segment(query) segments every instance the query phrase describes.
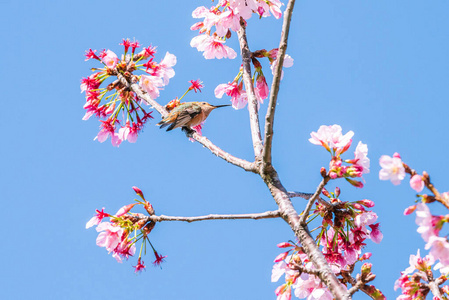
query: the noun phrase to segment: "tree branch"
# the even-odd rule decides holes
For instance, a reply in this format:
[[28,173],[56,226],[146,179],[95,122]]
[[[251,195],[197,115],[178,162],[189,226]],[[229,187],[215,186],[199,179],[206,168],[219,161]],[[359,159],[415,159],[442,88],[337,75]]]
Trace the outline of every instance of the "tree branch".
[[[296,192],[292,191],[294,192],[287,192],[288,197],[290,198],[299,197],[303,198],[307,200],[311,199],[311,198],[314,194],[315,193],[310,193]],[[317,200],[323,205],[328,208],[330,208],[332,205],[322,198],[318,196]]]
[[323,178],[323,179],[317,188],[316,192],[313,195],[309,200],[307,205],[303,212],[303,213],[300,219],[300,223],[304,225],[306,224],[306,220],[309,214],[311,208],[314,203],[317,199],[321,193],[324,187],[330,179],[329,175]]
[[242,17],[239,22],[241,26],[237,33],[238,35],[242,58],[243,74],[243,80],[248,99],[248,106],[250,121],[251,132],[255,157],[257,161],[262,154],[263,147],[261,134],[260,129],[258,109],[258,102],[255,95],[251,72],[251,53],[247,42],[246,33],[246,23]]
[[[204,136],[194,133],[191,137],[210,150],[215,155],[232,164],[242,168],[247,171],[251,172],[255,172],[255,164],[240,158],[234,156],[223,150],[214,144],[208,139]],[[128,87],[136,94],[139,99],[141,99],[151,106],[160,113],[162,117],[166,117],[168,113],[164,106],[160,105],[157,101],[154,100],[135,83],[131,83],[122,75],[118,73],[117,77],[123,85]]]
[[272,148],[273,130],[274,118],[281,77],[284,59],[286,53],[288,37],[289,33],[292,14],[295,2],[295,0],[290,0],[287,5],[284,15],[280,44],[278,50],[278,55],[277,59],[278,63],[275,69],[272,83],[270,91],[270,97],[269,101],[268,108],[265,120],[265,132],[263,154],[263,160],[264,164],[271,164],[271,154]]
[[275,211],[268,211],[263,213],[243,214],[225,214],[223,215],[213,214],[202,216],[188,217],[168,216],[162,215],[158,216],[154,215],[145,217],[150,221],[156,222],[171,221],[181,221],[190,223],[192,222],[208,220],[217,220],[240,219],[251,219],[256,220],[260,219],[277,218],[281,216],[279,210]]
[[271,165],[270,168],[264,170],[264,173],[261,173],[262,178],[267,185],[274,199],[279,207],[281,217],[289,224],[302,246],[309,259],[314,265],[319,272],[318,276],[321,280],[329,289],[333,296],[337,299],[350,299],[350,297],[346,290],[342,287],[340,282],[332,271],[324,256],[310,234],[306,225],[300,223],[298,214],[294,208],[288,196],[288,193],[282,185],[276,172]]

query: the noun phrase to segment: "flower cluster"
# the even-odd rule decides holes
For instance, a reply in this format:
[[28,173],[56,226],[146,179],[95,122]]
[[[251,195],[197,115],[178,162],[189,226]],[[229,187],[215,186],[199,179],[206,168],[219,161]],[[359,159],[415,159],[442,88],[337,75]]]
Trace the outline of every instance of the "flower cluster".
[[[259,106],[269,96],[269,90],[267,82],[262,70],[262,66],[257,58],[267,57],[271,65],[272,72],[277,62],[278,50],[277,48],[269,51],[263,50],[259,50],[253,53],[252,62],[255,70],[252,77],[253,79],[254,90]],[[231,97],[232,106],[236,109],[240,109],[245,107],[248,101],[247,93],[243,88],[243,71],[241,67],[237,75],[232,82],[220,84],[215,88],[215,96],[218,98],[222,98],[224,94]],[[291,67],[293,64],[293,59],[289,55],[285,55],[284,60],[283,67]]]
[[[112,50],[101,50],[97,56],[96,50],[89,49],[86,53],[86,60],[95,59],[103,64],[103,68],[93,68],[94,73],[88,77],[81,80],[81,92],[85,92],[86,96],[85,113],[83,120],[87,120],[94,115],[100,119],[100,131],[95,139],[102,143],[110,137],[113,146],[119,146],[121,142],[126,140],[132,143],[136,142],[138,136],[147,121],[153,118],[141,99],[129,88],[127,83],[139,83],[140,87],[153,99],[157,98],[164,86],[169,83],[169,79],[173,77],[175,73],[172,67],[176,64],[176,57],[168,52],[162,60],[158,63],[153,60],[156,53],[156,48],[151,46],[143,49],[137,54],[135,50],[141,46],[137,41],[132,42],[125,38],[120,45],[124,45],[124,54],[119,58]],[[133,75],[138,70],[146,73],[141,75]],[[106,85],[106,81],[112,78],[112,82]]]
[[[321,229],[316,238],[317,242],[321,247],[321,251],[334,273],[339,276],[341,282],[347,289],[346,282],[352,282],[348,279],[357,262],[366,260],[371,257],[371,253],[361,253],[367,238],[377,243],[381,242],[383,236],[379,229],[376,213],[366,209],[374,206],[374,202],[367,199],[351,202],[344,202],[339,199],[340,189],[336,188],[334,192],[323,191],[323,195],[329,198],[330,202],[317,202],[313,215],[322,217]],[[290,249],[276,257],[272,273],[272,281],[277,281],[284,273],[286,283],[280,286],[276,291],[278,299],[290,299],[292,287],[294,291],[294,295],[299,298],[316,299],[332,299],[333,297],[329,291],[315,274],[315,269],[302,248],[291,243],[282,243],[277,247]],[[384,299],[381,292],[371,286],[371,294],[377,299]],[[366,282],[373,280],[375,276],[369,272],[364,271],[365,265],[362,269],[362,279],[365,273]]]
[[[213,6],[209,9],[203,6],[196,8],[192,13],[192,18],[199,18],[203,20],[192,25],[191,30],[199,30],[199,35],[192,39],[190,45],[198,49],[198,51],[204,52],[203,55],[206,59],[218,58],[216,59],[227,58],[234,59],[237,55],[233,49],[225,45],[226,39],[231,38],[231,30],[236,32],[241,28],[240,19],[248,20],[254,12],[261,17],[267,17],[272,14],[278,19],[282,14],[280,8],[283,4],[278,0],[219,0],[217,5]],[[212,34],[212,27],[215,27],[215,31]]]
[[[122,207],[116,214],[112,215],[104,212],[104,207],[101,211],[96,209],[96,214],[86,223],[86,229],[96,225],[96,229],[99,234],[96,240],[96,244],[101,247],[105,247],[108,252],[120,263],[125,260],[134,255],[136,251],[136,242],[142,239],[142,243],[137,264],[134,268],[136,273],[145,269],[144,262],[141,260],[142,256],[142,251],[146,241],[152,248],[155,258],[154,265],[160,265],[164,260],[165,256],[160,255],[154,248],[149,239],[149,234],[155,226],[154,222],[150,221],[143,214],[137,213],[130,213],[130,210],[137,205],[142,205],[149,215],[154,215],[154,210],[151,204],[145,199],[141,190],[137,187],[133,187],[136,194],[140,196],[142,200],[136,200],[136,202]],[[104,222],[103,218],[109,218],[111,222]]]
[[[379,161],[382,168],[379,173],[380,180],[390,180],[393,184],[398,185],[401,181],[405,179],[406,174],[410,174],[410,187],[418,193],[422,192],[425,186],[435,195],[418,195],[420,202],[405,209],[404,215],[409,215],[416,211],[416,224],[418,225],[417,232],[421,234],[422,238],[426,243],[425,248],[430,253],[421,259],[419,249],[416,255],[410,255],[410,265],[405,271],[401,272],[401,277],[396,281],[395,290],[401,287],[402,295],[397,299],[424,299],[429,292],[431,282],[437,286],[440,290],[449,295],[449,286],[439,287],[447,278],[446,277],[449,272],[449,242],[446,236],[439,236],[444,223],[449,223],[449,215],[442,216],[432,215],[427,204],[436,201],[443,203],[446,207],[449,202],[449,192],[439,194],[430,181],[428,173],[424,172],[420,175],[403,162],[399,154],[395,153],[392,157],[385,155],[382,156]],[[434,279],[431,268],[435,263],[434,270],[439,270],[442,274],[438,279]]]
[[[350,178],[355,178],[362,177],[363,174],[369,173],[370,161],[368,157],[367,158],[368,150],[367,145],[359,142],[354,153],[354,159],[348,160],[342,160],[341,155],[348,150],[352,143],[353,131],[350,131],[343,135],[341,126],[337,125],[326,126],[324,125],[319,128],[317,132],[312,132],[309,141],[313,144],[323,146],[332,156],[329,168],[328,176],[332,179],[340,178],[344,178],[353,185],[360,188],[363,187],[363,183]],[[350,165],[343,165],[343,162]]]
[[[446,275],[448,270],[439,269],[443,274],[438,278],[434,278],[430,268],[435,262],[433,255],[427,255],[424,257],[420,257],[420,252],[419,248],[416,255],[410,255],[409,262],[410,266],[402,272],[400,278],[395,282],[394,289],[396,290],[400,288],[403,293],[396,299],[403,300],[425,299],[430,290],[429,283],[435,281],[440,284],[446,281],[447,279]],[[447,285],[442,287],[438,287],[443,297],[447,298],[449,295],[449,286]],[[438,297],[434,297],[435,300]]]

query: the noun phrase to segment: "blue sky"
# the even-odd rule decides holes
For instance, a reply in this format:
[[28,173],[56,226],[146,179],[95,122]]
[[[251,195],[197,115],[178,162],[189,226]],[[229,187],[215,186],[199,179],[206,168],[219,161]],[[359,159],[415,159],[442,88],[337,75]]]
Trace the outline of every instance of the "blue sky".
[[[122,38],[135,38],[143,44],[158,46],[158,60],[168,51],[177,56],[176,75],[158,98],[163,103],[183,94],[191,79],[201,79],[205,86],[202,94],[188,94],[186,101],[202,100],[225,105],[229,99],[215,99],[213,91],[218,84],[231,81],[238,72],[240,60],[206,60],[188,43],[196,34],[188,29],[195,21],[190,14],[199,5],[210,5],[210,1],[134,1],[130,4],[120,1],[2,1],[4,16],[0,21],[2,44],[0,57],[3,107],[0,112],[2,133],[0,194],[4,231],[0,287],[0,299],[115,299],[131,296],[158,299],[275,299],[274,290],[278,285],[270,282],[272,261],[279,252],[275,244],[294,238],[289,228],[282,220],[238,221],[213,221],[188,224],[174,222],[158,224],[152,233],[152,241],[160,253],[168,256],[161,269],[149,266],[140,276],[133,273],[134,258],[120,265],[95,243],[95,229],[85,230],[85,224],[99,207],[113,213],[136,198],[131,186],[140,186],[158,214],[191,216],[213,213],[239,213],[262,212],[276,208],[267,188],[256,175],[247,173],[217,158],[198,144],[189,142],[179,130],[167,133],[156,128],[159,116],[146,127],[136,144],[123,143],[119,148],[112,147],[109,141],[101,144],[93,140],[98,131],[99,121],[82,121],[84,98],[79,89],[80,79],[89,75],[96,62],[84,62],[84,50],[108,48],[120,54]],[[308,142],[309,134],[321,125],[341,124],[344,132],[354,130],[354,145],[360,140],[368,144],[372,164],[363,189],[355,189],[342,180],[332,183],[329,189],[340,185],[343,200],[352,201],[366,198],[374,200],[384,238],[381,244],[368,243],[367,250],[373,252],[373,272],[377,274],[374,284],[390,298],[394,297],[393,283],[408,265],[409,256],[425,246],[417,232],[413,216],[402,216],[404,208],[413,204],[415,197],[407,182],[397,186],[378,180],[378,160],[381,155],[399,152],[408,164],[420,171],[427,170],[440,192],[449,190],[446,180],[449,163],[446,155],[449,144],[447,129],[449,62],[447,58],[449,29],[448,1],[344,1],[296,1],[287,53],[295,59],[294,67],[285,70],[276,113],[273,162],[287,190],[314,191],[320,180],[319,168],[328,165],[328,154],[323,149]],[[202,133],[231,154],[253,160],[247,109],[224,108],[212,113]],[[248,36],[251,50],[276,48],[279,42],[280,20],[252,18],[249,23]],[[293,202],[299,211],[306,204],[300,198]],[[228,44],[237,50],[238,44],[234,35]],[[436,205],[431,205],[433,213],[446,213]],[[143,259],[148,265],[153,258],[149,256]],[[356,299],[367,298],[358,293]]]

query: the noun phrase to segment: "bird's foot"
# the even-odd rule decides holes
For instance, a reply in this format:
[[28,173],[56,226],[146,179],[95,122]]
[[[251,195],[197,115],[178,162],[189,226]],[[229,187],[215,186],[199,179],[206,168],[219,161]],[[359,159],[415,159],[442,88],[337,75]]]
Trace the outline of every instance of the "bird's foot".
[[190,128],[186,127],[182,127],[182,131],[184,131],[187,137],[191,138],[196,131]]

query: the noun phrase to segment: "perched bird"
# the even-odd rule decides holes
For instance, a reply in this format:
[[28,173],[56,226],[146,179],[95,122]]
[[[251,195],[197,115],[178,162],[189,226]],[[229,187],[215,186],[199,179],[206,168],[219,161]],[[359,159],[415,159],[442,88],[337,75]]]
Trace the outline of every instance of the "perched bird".
[[187,102],[177,106],[171,111],[167,117],[157,124],[161,128],[168,127],[167,131],[180,127],[188,133],[192,133],[192,127],[198,125],[206,119],[212,110],[220,107],[231,106],[229,105],[221,105],[215,106],[210,104],[206,102]]

